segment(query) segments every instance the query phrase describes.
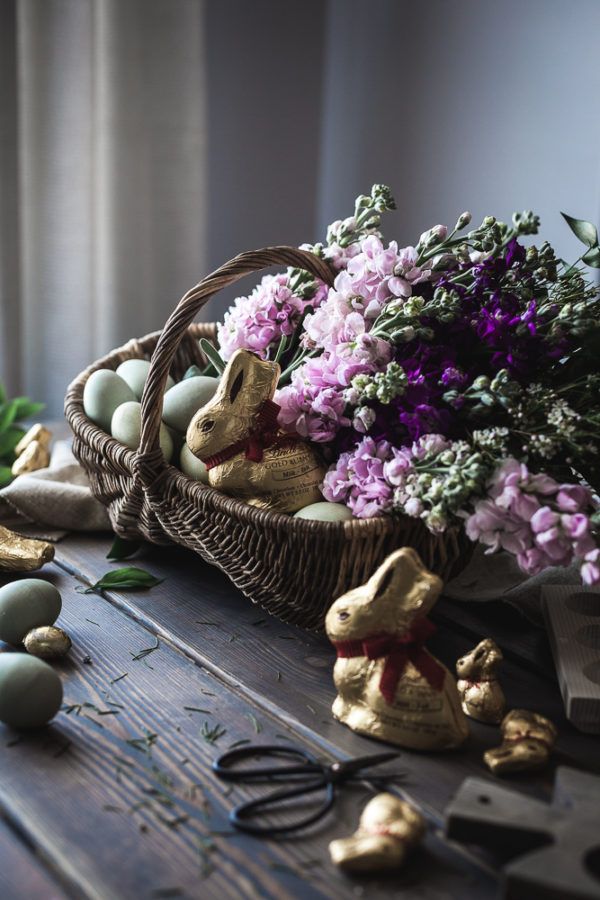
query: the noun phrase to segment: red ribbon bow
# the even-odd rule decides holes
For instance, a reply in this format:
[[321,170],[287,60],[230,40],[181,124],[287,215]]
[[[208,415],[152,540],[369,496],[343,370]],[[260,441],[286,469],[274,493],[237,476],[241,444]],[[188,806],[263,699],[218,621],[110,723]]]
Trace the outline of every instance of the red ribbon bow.
[[232,444],[215,454],[202,459],[208,471],[209,470],[244,451],[247,459],[253,462],[262,462],[264,450],[276,444],[289,440],[297,439],[295,435],[287,434],[283,435],[278,432],[277,419],[281,407],[273,401],[268,399],[263,402],[256,415],[253,427],[246,437]]
[[392,705],[394,701],[398,683],[409,661],[424,676],[431,687],[438,691],[442,691],[445,675],[445,669],[424,649],[423,644],[436,630],[434,625],[423,617],[414,621],[410,630],[401,636],[384,633],[367,637],[362,640],[334,642],[338,658],[348,658],[364,656],[371,660],[385,657],[385,663],[379,686],[381,692],[387,702]]

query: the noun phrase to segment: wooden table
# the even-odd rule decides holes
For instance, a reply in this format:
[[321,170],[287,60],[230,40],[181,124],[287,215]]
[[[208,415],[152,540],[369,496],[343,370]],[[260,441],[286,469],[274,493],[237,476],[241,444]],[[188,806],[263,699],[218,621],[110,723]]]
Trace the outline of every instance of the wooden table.
[[[0,725],[0,896],[5,900],[71,898],[121,900],[168,897],[209,898],[352,898],[357,897],[492,898],[498,890],[498,865],[491,857],[443,840],[443,810],[464,777],[471,774],[492,778],[482,764],[482,751],[498,743],[498,729],[474,723],[467,749],[441,755],[403,752],[397,766],[405,774],[399,788],[424,811],[430,826],[425,844],[397,876],[351,879],[332,868],[327,849],[330,838],[351,834],[369,792],[364,788],[349,789],[320,827],[288,841],[260,840],[231,831],[227,816],[233,801],[247,795],[244,788],[230,788],[212,775],[210,765],[215,755],[241,740],[299,744],[326,758],[373,753],[382,746],[353,733],[331,718],[333,651],[325,638],[280,623],[251,604],[221,573],[183,549],[143,548],[134,562],[165,581],[145,593],[81,593],[109,569],[129,563],[109,563],[105,557],[113,539],[105,536],[70,536],[57,545],[56,561],[39,573],[56,584],[64,599],[59,623],[72,635],[73,651],[58,667],[64,680],[65,706],[50,727],[39,733],[21,736]],[[510,607],[439,602],[434,617],[439,627],[430,647],[449,666],[483,636],[494,635],[506,655],[502,679],[510,705],[537,709],[555,721],[561,733],[553,762],[600,770],[599,741],[576,731],[565,719],[546,639]],[[553,776],[551,768],[537,775],[511,779],[510,783],[533,796],[550,797]]]

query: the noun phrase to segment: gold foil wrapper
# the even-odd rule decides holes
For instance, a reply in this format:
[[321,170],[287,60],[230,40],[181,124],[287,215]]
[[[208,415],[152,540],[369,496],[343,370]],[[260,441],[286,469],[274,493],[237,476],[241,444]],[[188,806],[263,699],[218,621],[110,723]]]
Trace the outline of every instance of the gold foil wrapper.
[[[192,453],[205,462],[213,458],[222,459],[208,471],[209,484],[222,492],[260,508],[289,513],[323,499],[318,485],[323,481],[325,470],[307,442],[287,437],[274,426],[275,431],[270,433],[273,443],[261,447],[263,435],[255,433],[265,402],[273,399],[281,369],[277,363],[264,361],[250,351],[238,350],[233,355],[224,371],[214,397],[196,413],[189,426],[186,439]],[[250,438],[254,448],[258,447],[257,459],[247,458],[247,443]]]
[[35,440],[29,443],[15,461],[12,466],[11,471],[15,476],[45,468],[49,465],[50,457],[49,450],[37,441]]
[[396,869],[401,867],[409,850],[422,840],[426,829],[425,821],[421,813],[408,803],[389,793],[381,793],[369,801],[362,813],[357,831],[351,837],[332,841],[328,846],[332,862],[350,872],[356,873]]
[[54,558],[55,550],[52,544],[44,541],[26,538],[19,535],[5,527],[0,525],[0,571],[27,572],[37,570]]
[[30,428],[15,447],[15,455],[20,456],[31,442],[35,441],[47,450],[49,450],[52,434],[46,427],[39,423],[37,423]]
[[[414,550],[404,547],[390,555],[367,582],[338,598],[327,613],[325,624],[328,636],[339,653],[334,668],[334,682],[338,693],[332,708],[333,716],[357,732],[413,750],[435,750],[450,749],[461,745],[468,735],[468,723],[462,710],[455,680],[449,671],[422,646],[407,646],[410,658],[403,667],[391,695],[385,696],[381,689],[387,678],[386,667],[394,666],[394,657],[403,653],[403,642],[419,631],[419,624],[432,608],[442,589],[442,581],[427,570]],[[386,641],[391,637],[395,647],[387,657],[371,658],[363,650],[369,650],[369,636],[383,636]],[[432,684],[431,669],[437,678],[437,684]]]
[[541,767],[547,763],[557,736],[557,731],[553,723],[544,716],[530,711],[517,709],[508,713],[502,721],[501,726],[503,740],[501,746],[484,752],[484,760],[489,769],[495,774],[502,775]]
[[71,640],[67,633],[61,628],[54,626],[41,626],[31,630],[25,637],[23,643],[28,653],[43,659],[49,659],[62,657],[68,653],[72,645]]
[[497,676],[497,671],[503,659],[500,649],[494,641],[488,638],[483,640],[470,652],[457,661],[456,670],[458,677],[457,685],[464,714],[476,720],[491,724],[499,724],[504,716],[506,704],[505,697]]

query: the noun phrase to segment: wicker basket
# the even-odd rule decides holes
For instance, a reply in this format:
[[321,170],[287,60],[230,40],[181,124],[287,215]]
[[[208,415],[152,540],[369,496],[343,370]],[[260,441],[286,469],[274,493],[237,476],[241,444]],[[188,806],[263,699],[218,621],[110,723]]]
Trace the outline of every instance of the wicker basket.
[[[190,323],[213,294],[252,272],[274,265],[302,267],[330,284],[333,276],[327,264],[309,253],[285,246],[241,254],[204,279],[183,297],[162,331],[131,341],[94,363],[71,383],[65,401],[65,414],[74,434],[74,453],[88,473],[94,494],[108,509],[115,533],[130,539],[143,538],[155,544],[177,543],[199,554],[204,560],[221,568],[249,598],[283,620],[312,629],[321,628],[327,608],[339,594],[365,581],[390,551],[404,545],[415,547],[428,567],[445,579],[455,574],[469,561],[471,544],[461,531],[451,530],[442,535],[431,535],[419,520],[383,518],[322,523],[257,509],[193,480],[163,459],[158,442],[164,388],[169,371],[177,380],[191,364],[205,364],[197,338],[215,338],[215,325]],[[86,417],[83,408],[83,389],[90,374],[101,367],[114,369],[129,357],[153,360],[142,399],[142,437],[139,451],[132,451],[114,440]]]

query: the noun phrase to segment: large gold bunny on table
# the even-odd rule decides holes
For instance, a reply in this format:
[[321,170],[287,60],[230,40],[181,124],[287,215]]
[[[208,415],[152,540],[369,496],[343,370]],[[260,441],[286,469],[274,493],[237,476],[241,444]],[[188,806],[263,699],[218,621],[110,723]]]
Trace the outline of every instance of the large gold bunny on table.
[[232,356],[224,371],[214,397],[196,413],[188,428],[186,440],[191,452],[207,465],[209,485],[254,506],[281,512],[292,513],[323,498],[319,488],[325,472],[308,444],[297,437],[280,431],[277,424],[278,405],[272,400],[281,370],[277,363],[262,360],[247,350],[239,349]]
[[389,556],[366,583],[350,591],[335,601],[326,615],[326,631],[337,652],[333,678],[338,694],[333,705],[333,715],[354,730],[410,749],[421,750],[441,750],[460,746],[468,735],[468,725],[461,706],[455,680],[447,669],[424,648],[423,644],[434,628],[425,616],[432,608],[442,588],[442,581],[426,569],[415,551],[409,548],[402,548]]

